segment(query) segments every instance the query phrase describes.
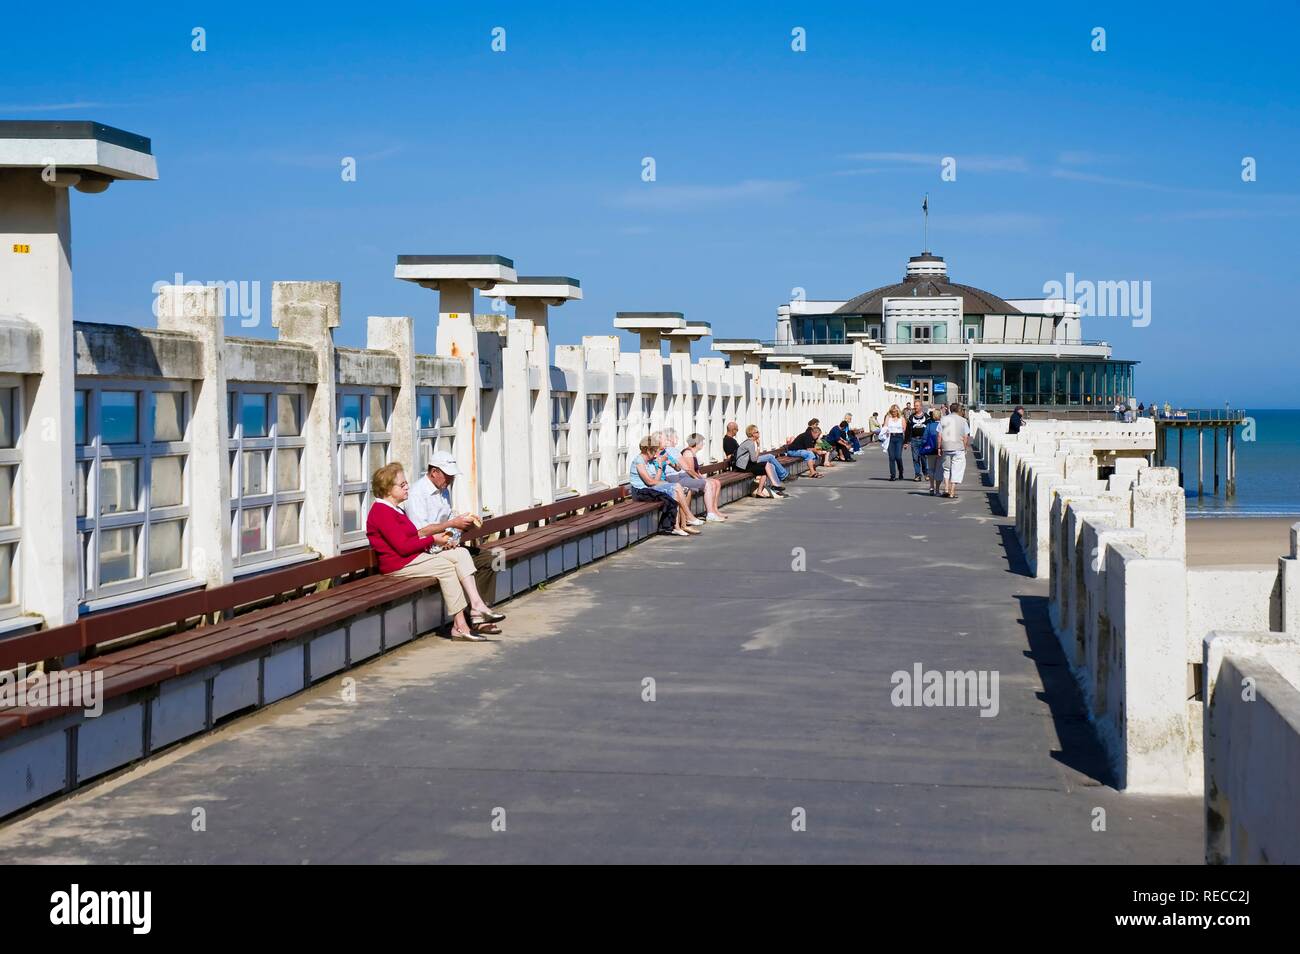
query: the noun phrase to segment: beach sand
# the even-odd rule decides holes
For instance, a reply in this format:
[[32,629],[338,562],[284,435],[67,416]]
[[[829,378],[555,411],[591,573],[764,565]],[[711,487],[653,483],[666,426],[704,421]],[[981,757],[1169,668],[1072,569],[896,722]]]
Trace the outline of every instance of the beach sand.
[[1187,525],[1188,566],[1253,565],[1275,565],[1278,557],[1289,555],[1291,526],[1300,521],[1300,515],[1287,518],[1235,518],[1189,519]]

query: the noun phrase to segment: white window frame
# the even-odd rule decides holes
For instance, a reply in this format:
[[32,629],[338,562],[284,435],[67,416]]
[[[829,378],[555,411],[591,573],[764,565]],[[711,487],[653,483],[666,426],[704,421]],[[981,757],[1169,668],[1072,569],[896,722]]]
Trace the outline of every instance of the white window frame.
[[645,436],[653,433],[656,429],[653,416],[655,401],[655,395],[652,393],[642,393],[641,402],[642,434],[639,436]]
[[[454,455],[454,446],[457,433],[455,423],[462,396],[462,389],[449,387],[421,387],[417,389],[416,406],[417,436],[417,452],[418,461],[414,462],[416,475],[423,476],[427,471],[428,461],[433,453],[444,452]],[[433,408],[432,426],[426,427],[422,426],[420,413],[421,401],[431,399]]]
[[604,487],[600,472],[601,446],[601,427],[605,404],[608,396],[604,393],[594,394],[589,393],[586,398],[586,473],[588,486],[598,488]]
[[[337,387],[335,397],[335,449],[339,484],[335,499],[337,522],[341,549],[350,549],[367,544],[364,522],[374,498],[370,488],[372,445],[383,444],[383,463],[390,461],[392,443],[391,424],[394,400],[392,389],[387,386],[348,385]],[[363,419],[357,431],[344,431],[342,411],[344,398],[351,396],[361,396]],[[344,460],[347,446],[361,444],[362,480],[345,480]],[[358,528],[353,531],[343,531],[344,498],[359,493],[363,495],[358,517]],[[385,419],[382,423],[382,430],[374,428],[370,411],[371,397],[381,397],[385,403]]]
[[556,498],[575,494],[576,490],[572,485],[570,433],[573,410],[574,391],[552,390],[550,395],[551,401],[551,426],[552,436],[551,445],[552,487]]
[[[86,392],[85,425],[88,443],[75,445],[77,468],[89,463],[85,486],[86,514],[77,518],[81,603],[86,603],[132,592],[148,590],[191,578],[190,559],[191,444],[188,439],[193,418],[193,391],[188,381],[95,378],[77,378],[74,390]],[[137,509],[111,514],[100,514],[100,486],[103,461],[137,459]],[[99,549],[101,531],[138,527],[134,577],[101,585]],[[101,439],[102,392],[136,392],[137,396],[137,442],[128,444],[107,444]],[[176,569],[150,573],[148,567],[151,526],[173,520],[183,521],[180,546],[181,565]],[[154,459],[183,455],[181,505],[157,508],[151,507],[151,479]],[[181,393],[183,400],[183,441],[152,441],[152,397],[155,392]]]
[[630,483],[629,419],[635,396],[633,392],[615,392],[615,423],[616,429],[617,463],[616,471],[618,483]]
[[12,412],[13,446],[8,448],[0,448],[0,467],[13,467],[13,477],[11,489],[12,524],[0,524],[0,546],[12,546],[9,569],[10,589],[10,600],[0,605],[0,620],[21,614],[23,595],[21,585],[22,562],[21,527],[23,511],[22,478],[22,439],[25,417],[25,394],[21,375],[0,375],[0,389],[12,389]]
[[[248,382],[231,382],[228,387],[228,461],[230,468],[231,553],[235,567],[253,566],[307,552],[304,536],[306,441],[303,432],[309,407],[307,390],[304,386]],[[266,402],[267,434],[259,438],[244,435],[241,408],[244,395],[262,395]],[[270,512],[264,523],[265,549],[243,553],[241,549],[243,510],[265,509]],[[266,489],[263,493],[245,495],[243,489],[243,471],[246,452],[267,452]],[[299,448],[299,488],[292,491],[278,491],[278,451]],[[297,543],[277,547],[278,508],[295,504],[298,508],[298,528]],[[292,395],[298,398],[298,435],[280,435],[277,403],[279,395]]]

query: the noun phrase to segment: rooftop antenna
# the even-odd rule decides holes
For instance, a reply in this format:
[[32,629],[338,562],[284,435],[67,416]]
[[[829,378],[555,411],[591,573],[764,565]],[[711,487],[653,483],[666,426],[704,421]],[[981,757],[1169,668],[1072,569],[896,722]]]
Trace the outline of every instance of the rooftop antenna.
[[923,215],[923,254],[929,254],[928,243],[928,193],[926,193],[924,198],[922,207]]

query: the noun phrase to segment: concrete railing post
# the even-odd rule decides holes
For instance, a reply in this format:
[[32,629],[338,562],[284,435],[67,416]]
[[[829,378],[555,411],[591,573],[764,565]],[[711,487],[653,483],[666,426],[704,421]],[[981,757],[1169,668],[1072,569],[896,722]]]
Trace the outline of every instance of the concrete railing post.
[[200,343],[203,378],[196,383],[190,425],[189,467],[192,475],[202,475],[190,484],[202,490],[191,495],[189,540],[192,575],[209,586],[220,586],[233,580],[230,463],[227,449],[230,436],[224,351],[224,318],[216,287],[167,285],[158,292],[158,328],[193,335]]
[[305,447],[302,468],[305,496],[303,504],[304,544],[325,558],[339,553],[338,513],[339,479],[336,453],[335,360],[333,332],[340,322],[341,286],[336,282],[274,282],[272,288],[272,325],[279,330],[279,340],[305,345],[311,349],[316,359],[316,383],[311,392],[302,430]]
[[367,348],[392,353],[398,360],[399,382],[394,395],[389,424],[390,440],[389,459],[401,462],[406,469],[408,481],[412,483],[422,475],[417,453],[418,421],[415,376],[414,320],[409,316],[368,316],[367,321]]

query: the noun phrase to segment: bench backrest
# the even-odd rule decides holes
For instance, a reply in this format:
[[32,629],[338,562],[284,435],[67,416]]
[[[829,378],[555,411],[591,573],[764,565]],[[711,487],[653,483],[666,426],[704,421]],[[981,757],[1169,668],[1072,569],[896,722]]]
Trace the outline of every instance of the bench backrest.
[[170,625],[181,625],[191,619],[230,610],[312,586],[319,582],[371,572],[376,567],[373,551],[367,546],[340,556],[261,574],[229,584],[146,601],[128,607],[87,615],[72,623],[0,641],[0,672],[21,665],[80,652],[104,643]]

